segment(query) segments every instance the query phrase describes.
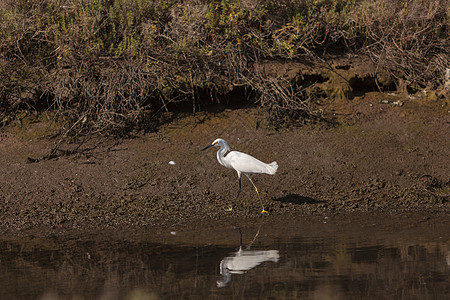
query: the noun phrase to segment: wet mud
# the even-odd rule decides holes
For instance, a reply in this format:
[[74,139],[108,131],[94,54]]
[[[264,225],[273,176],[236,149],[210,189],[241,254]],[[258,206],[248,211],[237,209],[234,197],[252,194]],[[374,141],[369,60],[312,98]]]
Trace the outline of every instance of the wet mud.
[[[40,120],[25,124],[14,123],[0,131],[0,177],[0,229],[5,235],[28,234],[42,236],[57,234],[84,234],[110,232],[127,234],[141,231],[156,235],[170,228],[188,228],[201,224],[230,224],[236,220],[247,220],[251,224],[264,220],[275,223],[283,223],[287,219],[344,216],[341,221],[364,214],[376,214],[387,220],[394,214],[399,218],[409,214],[411,225],[429,220],[443,222],[449,219],[450,171],[450,118],[448,102],[442,99],[415,98],[391,94],[370,92],[349,101],[337,100],[322,104],[333,122],[275,130],[266,124],[264,113],[255,108],[221,109],[193,114],[172,114],[167,118],[173,120],[159,128],[157,132],[137,133],[126,140],[91,136],[82,142],[62,143],[59,155],[51,159],[44,159],[58,139],[53,137],[50,122]],[[261,207],[251,184],[244,176],[241,195],[233,212],[224,211],[232,202],[237,192],[238,184],[236,173],[217,163],[215,150],[199,151],[219,136],[227,141],[232,149],[248,153],[265,162],[278,161],[279,168],[276,175],[252,175],[269,215],[260,215]]]

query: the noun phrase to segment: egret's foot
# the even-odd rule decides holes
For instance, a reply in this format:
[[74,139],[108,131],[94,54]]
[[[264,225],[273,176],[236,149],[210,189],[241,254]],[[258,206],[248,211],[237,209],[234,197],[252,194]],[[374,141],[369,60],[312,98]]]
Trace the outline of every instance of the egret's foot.
[[268,215],[268,210],[267,212],[264,208],[261,212],[261,214],[267,213]]
[[225,211],[233,211],[233,208],[231,207],[227,208],[226,207]]

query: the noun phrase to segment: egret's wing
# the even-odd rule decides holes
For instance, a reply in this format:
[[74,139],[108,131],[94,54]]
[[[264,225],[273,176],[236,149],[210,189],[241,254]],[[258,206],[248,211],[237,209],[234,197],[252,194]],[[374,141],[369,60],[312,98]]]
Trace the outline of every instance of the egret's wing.
[[244,173],[259,173],[274,174],[273,167],[272,167],[265,163],[247,154],[237,151],[231,151],[226,157],[230,165],[237,171]]
[[278,262],[279,258],[279,254],[277,250],[270,250],[266,251],[256,250],[243,250],[240,254],[233,257],[229,257],[227,263],[227,269],[233,274],[241,274],[259,265],[264,262],[269,261]]

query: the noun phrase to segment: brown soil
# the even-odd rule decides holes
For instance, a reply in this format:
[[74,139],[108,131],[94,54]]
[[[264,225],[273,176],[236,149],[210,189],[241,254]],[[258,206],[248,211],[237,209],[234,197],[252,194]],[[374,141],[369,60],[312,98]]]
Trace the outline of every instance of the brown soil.
[[[142,230],[156,233],[168,228],[188,228],[214,224],[229,224],[234,220],[246,220],[250,223],[258,223],[263,217],[267,223],[282,224],[287,219],[313,218],[326,216],[344,223],[365,214],[391,220],[388,227],[397,224],[390,216],[413,216],[407,223],[414,224],[432,219],[443,226],[448,225],[450,210],[449,198],[450,192],[450,117],[448,101],[431,97],[415,97],[369,92],[348,101],[342,99],[325,103],[323,109],[332,114],[336,125],[319,124],[276,131],[265,126],[263,113],[253,108],[206,112],[187,115],[171,115],[175,120],[161,127],[157,132],[141,134],[129,139],[117,140],[101,137],[91,137],[84,143],[64,144],[59,156],[53,159],[43,159],[58,140],[51,137],[52,129],[47,122],[42,120],[25,124],[16,122],[0,131],[0,229],[5,234],[24,234],[45,235],[57,233],[132,232]],[[219,165],[214,150],[199,151],[218,137],[226,139],[233,149],[248,153],[266,162],[277,161],[280,167],[276,176],[256,175],[252,177],[258,187],[269,215],[260,215],[261,208],[250,182],[244,176],[242,192],[234,212],[223,211],[234,199],[238,185],[236,173]]]

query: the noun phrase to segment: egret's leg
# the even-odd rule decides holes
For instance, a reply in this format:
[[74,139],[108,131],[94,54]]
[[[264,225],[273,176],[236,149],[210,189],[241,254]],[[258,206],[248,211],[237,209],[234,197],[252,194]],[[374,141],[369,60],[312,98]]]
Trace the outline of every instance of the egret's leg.
[[239,175],[239,187],[238,192],[231,207],[225,210],[228,211],[232,211],[235,205],[241,191],[241,178]]
[[257,195],[262,207],[262,209],[261,213],[267,213],[269,212],[265,210],[261,199],[257,188],[256,186],[251,179],[249,175],[246,174],[247,177],[250,181],[254,187]]

